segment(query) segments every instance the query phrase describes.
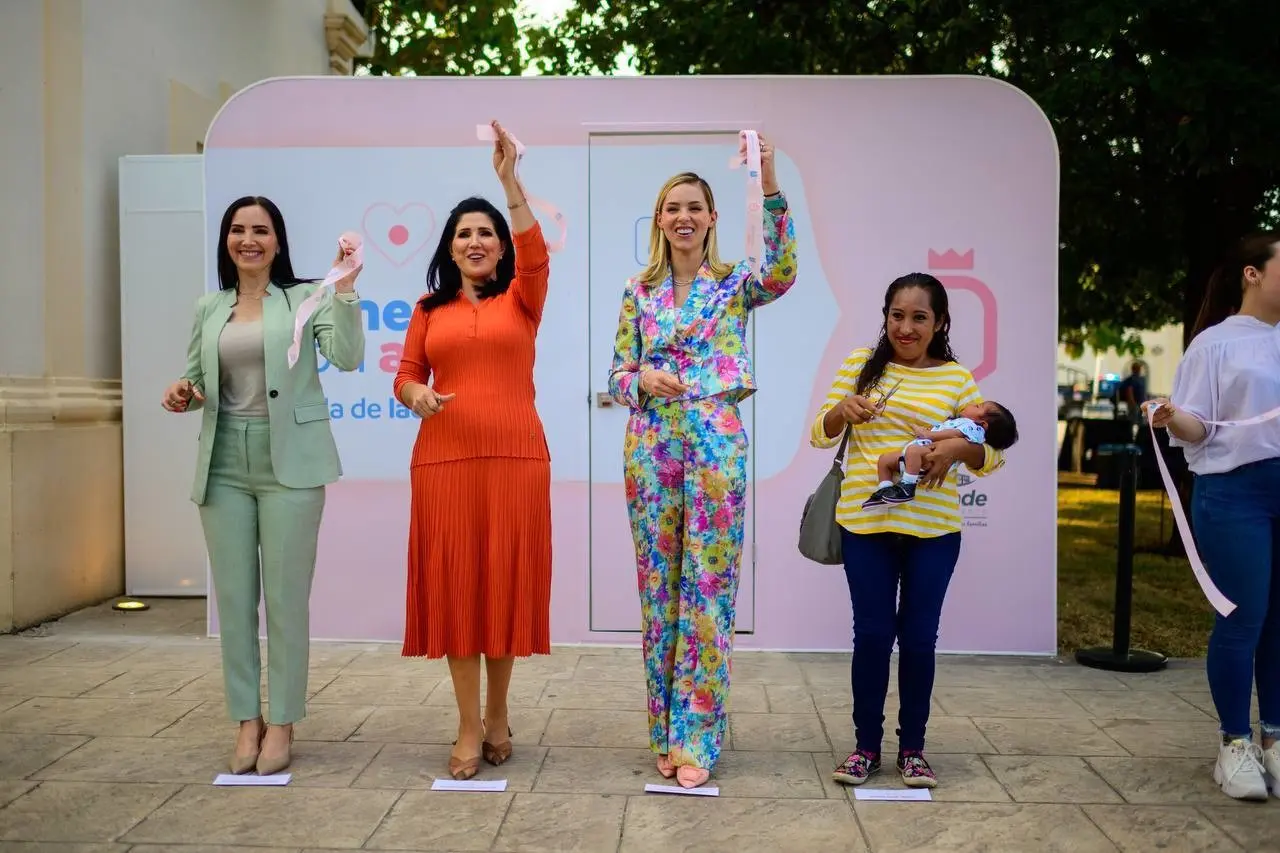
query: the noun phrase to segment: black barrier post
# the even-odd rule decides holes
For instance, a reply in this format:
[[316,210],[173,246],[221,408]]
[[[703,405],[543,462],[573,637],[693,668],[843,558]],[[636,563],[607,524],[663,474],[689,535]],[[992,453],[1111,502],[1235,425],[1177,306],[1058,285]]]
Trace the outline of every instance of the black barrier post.
[[1162,654],[1130,647],[1131,629],[1133,556],[1136,515],[1137,458],[1141,451],[1136,444],[1100,446],[1098,453],[1118,457],[1120,498],[1118,520],[1118,542],[1113,643],[1111,647],[1096,647],[1077,650],[1075,657],[1076,661],[1085,666],[1112,671],[1143,673],[1164,670],[1168,659]]

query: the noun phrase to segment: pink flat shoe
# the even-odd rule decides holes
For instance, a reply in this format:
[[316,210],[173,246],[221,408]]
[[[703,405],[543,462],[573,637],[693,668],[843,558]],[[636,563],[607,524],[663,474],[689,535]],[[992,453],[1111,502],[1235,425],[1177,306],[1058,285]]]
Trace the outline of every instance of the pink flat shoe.
[[683,787],[687,789],[697,788],[705,784],[709,779],[710,775],[710,771],[705,769],[691,766],[682,766],[678,768],[676,775],[678,783]]
[[669,756],[665,754],[660,754],[657,758],[657,769],[661,776],[666,779],[672,779],[676,774],[676,770]]

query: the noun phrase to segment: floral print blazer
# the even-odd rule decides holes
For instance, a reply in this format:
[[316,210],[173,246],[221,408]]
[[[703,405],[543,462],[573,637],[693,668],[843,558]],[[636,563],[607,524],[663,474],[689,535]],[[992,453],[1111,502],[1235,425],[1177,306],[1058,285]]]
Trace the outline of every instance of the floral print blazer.
[[685,303],[676,308],[671,274],[657,286],[632,278],[627,281],[622,302],[608,391],[617,402],[637,411],[651,406],[650,397],[639,388],[639,376],[642,369],[663,369],[677,376],[690,389],[678,398],[661,398],[662,403],[694,400],[720,395],[737,402],[751,395],[756,389],[752,360],[745,344],[748,312],[782,297],[794,284],[797,272],[795,226],[789,210],[763,212],[765,247],[762,274],[758,279],[741,260],[725,278],[716,281],[706,263],[700,269]]

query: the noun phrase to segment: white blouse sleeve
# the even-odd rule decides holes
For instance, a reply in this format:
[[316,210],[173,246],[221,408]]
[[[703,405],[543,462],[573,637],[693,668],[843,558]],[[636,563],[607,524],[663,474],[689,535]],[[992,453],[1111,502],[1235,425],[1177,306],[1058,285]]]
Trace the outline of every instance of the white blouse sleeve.
[[1179,439],[1170,431],[1169,438],[1171,446],[1184,447],[1198,446],[1211,440],[1217,428],[1208,423],[1218,419],[1219,378],[1221,348],[1214,346],[1190,347],[1176,369],[1171,399],[1175,406],[1205,423],[1206,432],[1202,440],[1193,444]]

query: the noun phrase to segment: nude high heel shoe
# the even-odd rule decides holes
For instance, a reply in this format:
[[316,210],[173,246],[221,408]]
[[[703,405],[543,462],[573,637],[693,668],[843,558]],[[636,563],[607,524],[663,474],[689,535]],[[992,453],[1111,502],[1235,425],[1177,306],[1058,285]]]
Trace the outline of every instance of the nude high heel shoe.
[[234,751],[228,762],[230,772],[235,775],[242,775],[254,770],[259,757],[262,741],[265,735],[265,726],[260,718],[259,721],[260,729],[253,750],[249,752]]
[[[291,762],[291,747],[294,736],[293,727],[289,725],[289,738],[283,750],[271,752],[262,749],[257,759],[256,766],[258,775],[263,776],[273,775],[282,771],[288,767]],[[265,729],[263,739],[265,743]]]

